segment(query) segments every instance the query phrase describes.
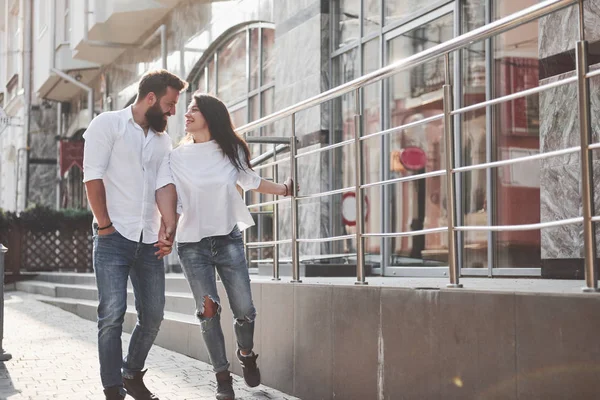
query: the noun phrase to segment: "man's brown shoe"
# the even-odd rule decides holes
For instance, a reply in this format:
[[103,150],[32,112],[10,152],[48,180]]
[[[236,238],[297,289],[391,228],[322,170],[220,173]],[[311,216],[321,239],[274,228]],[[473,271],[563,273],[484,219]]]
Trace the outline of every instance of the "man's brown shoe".
[[105,389],[104,388],[105,399],[108,400],[122,400],[125,398],[124,391],[122,387],[113,387]]
[[130,379],[123,377],[123,383],[128,395],[132,397],[136,400],[159,400],[159,398],[148,390],[143,381],[143,377],[148,370],[144,370],[136,373],[134,377]]

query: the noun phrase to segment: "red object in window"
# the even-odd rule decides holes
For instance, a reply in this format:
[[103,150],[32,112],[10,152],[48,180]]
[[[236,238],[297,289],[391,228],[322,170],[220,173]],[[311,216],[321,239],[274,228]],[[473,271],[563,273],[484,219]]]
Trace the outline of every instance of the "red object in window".
[[415,147],[410,147],[403,149],[400,155],[400,160],[403,166],[408,170],[416,171],[425,168],[427,160],[426,154],[421,148]]
[[60,170],[61,178],[69,170],[74,166],[76,166],[83,170],[83,163],[84,141],[70,141],[62,140],[60,143],[60,157],[59,161],[60,165]]

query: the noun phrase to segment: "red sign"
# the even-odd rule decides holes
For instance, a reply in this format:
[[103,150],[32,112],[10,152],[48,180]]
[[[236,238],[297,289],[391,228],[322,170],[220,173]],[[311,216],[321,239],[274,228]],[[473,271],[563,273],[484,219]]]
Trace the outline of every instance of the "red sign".
[[[342,220],[345,225],[350,226],[356,226],[356,198],[354,192],[343,193],[342,200]],[[364,195],[364,209],[363,209],[365,221],[368,221],[369,211],[369,203],[368,196]]]
[[67,172],[74,166],[76,166],[83,170],[83,161],[84,141],[71,141],[61,140],[60,143],[60,156],[59,161],[61,178]]
[[427,160],[425,152],[421,148],[415,147],[408,147],[403,149],[400,155],[400,160],[403,166],[408,170],[416,171],[425,168]]

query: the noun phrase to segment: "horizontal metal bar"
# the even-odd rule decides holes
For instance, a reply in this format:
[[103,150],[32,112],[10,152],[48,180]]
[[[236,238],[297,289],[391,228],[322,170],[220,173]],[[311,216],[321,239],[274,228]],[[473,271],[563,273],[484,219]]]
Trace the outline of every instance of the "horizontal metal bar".
[[312,199],[317,198],[334,195],[348,192],[355,191],[355,187],[353,185],[352,187],[342,188],[344,189],[339,189],[331,191],[318,193],[309,195],[301,196],[299,196],[296,198],[300,200],[305,199]]
[[245,244],[246,246],[253,247],[269,247],[273,246],[277,244],[283,244],[292,243],[291,239],[284,239],[282,240],[273,241],[257,242],[250,242]]
[[246,136],[245,140],[247,143],[266,144],[289,144],[291,138],[287,137],[279,137],[257,136]]
[[449,53],[502,33],[574,4],[580,0],[547,0],[475,29],[409,57],[404,58],[385,67],[329,90],[238,128],[237,133],[249,132],[278,120],[333,99],[362,87],[382,80],[402,71],[432,60]]
[[361,185],[361,189],[390,184],[398,183],[402,183],[406,182],[411,181],[446,175],[446,170],[438,170],[437,171],[433,171],[425,173],[412,175],[388,180],[375,182]]
[[598,69],[587,73],[586,76],[586,78],[589,78],[600,75],[600,69]]
[[[346,253],[342,254],[322,255],[316,255],[300,257],[300,262],[305,262],[310,261],[331,259],[340,258],[347,258],[356,257],[356,253]],[[249,261],[252,263],[272,263],[274,259],[258,259]],[[291,258],[279,258],[280,263],[291,263]]]
[[345,141],[323,147],[313,150],[297,154],[295,158],[298,158],[309,155],[326,151],[330,150],[350,144],[354,143],[355,141],[354,139],[350,139]]
[[261,203],[251,204],[247,206],[249,209],[252,208],[258,208],[282,203],[287,202],[292,198],[290,197],[288,197],[283,199],[266,202]]
[[414,231],[403,232],[385,233],[366,233],[361,236],[365,237],[382,238],[407,237],[416,236],[428,234],[439,233],[447,233],[448,229],[447,227],[441,227],[437,228],[433,228]]
[[244,245],[249,248],[270,248],[274,247],[274,245],[268,244],[264,245],[262,244],[248,243]]
[[265,168],[271,167],[275,165],[279,165],[284,163],[287,162],[289,163],[291,161],[287,158],[284,158],[279,160],[264,164],[258,165],[253,167],[253,170],[257,171],[258,170],[267,169]]
[[301,243],[323,243],[341,240],[352,239],[356,238],[356,235],[352,234],[351,235],[347,235],[332,237],[325,238],[307,239],[302,239],[298,238],[297,241]]
[[537,154],[536,155],[520,157],[507,160],[496,161],[469,166],[455,168],[453,171],[455,173],[465,172],[470,171],[497,167],[515,164],[517,163],[538,160],[572,153],[580,151],[580,146],[570,148]]
[[600,216],[593,216],[591,220],[594,222],[600,222]]
[[380,136],[396,132],[402,130],[410,128],[424,124],[438,120],[443,119],[444,114],[439,114],[424,119],[412,122],[407,124],[392,128],[382,131],[366,135],[360,138],[361,141],[369,139],[378,136]]
[[595,144],[591,144],[587,147],[591,150],[598,149],[600,149],[600,143],[593,143]]
[[[259,165],[268,160],[274,157],[274,153],[271,149],[251,160],[251,164],[253,167]],[[279,145],[275,146],[275,153],[278,154],[288,149],[290,145]]]
[[456,115],[498,104],[506,102],[540,92],[572,83],[577,81],[577,76],[567,78],[554,82],[521,91],[497,98],[461,108],[455,110],[451,112],[451,115]]
[[456,230],[461,231],[465,231],[469,232],[476,231],[492,231],[496,232],[515,231],[520,231],[537,230],[539,229],[557,227],[567,225],[575,224],[584,222],[582,217],[577,217],[558,221],[531,224],[515,225],[486,226],[464,226],[456,227]]

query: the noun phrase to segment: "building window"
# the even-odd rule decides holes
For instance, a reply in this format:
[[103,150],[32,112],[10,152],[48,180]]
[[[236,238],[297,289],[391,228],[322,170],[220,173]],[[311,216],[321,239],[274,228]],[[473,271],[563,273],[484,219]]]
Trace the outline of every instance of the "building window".
[[196,73],[191,80],[190,91],[199,90],[216,95],[227,105],[235,125],[240,126],[266,115],[272,112],[274,77],[274,30],[272,24],[256,22],[217,40],[213,49],[204,54],[195,69]]

